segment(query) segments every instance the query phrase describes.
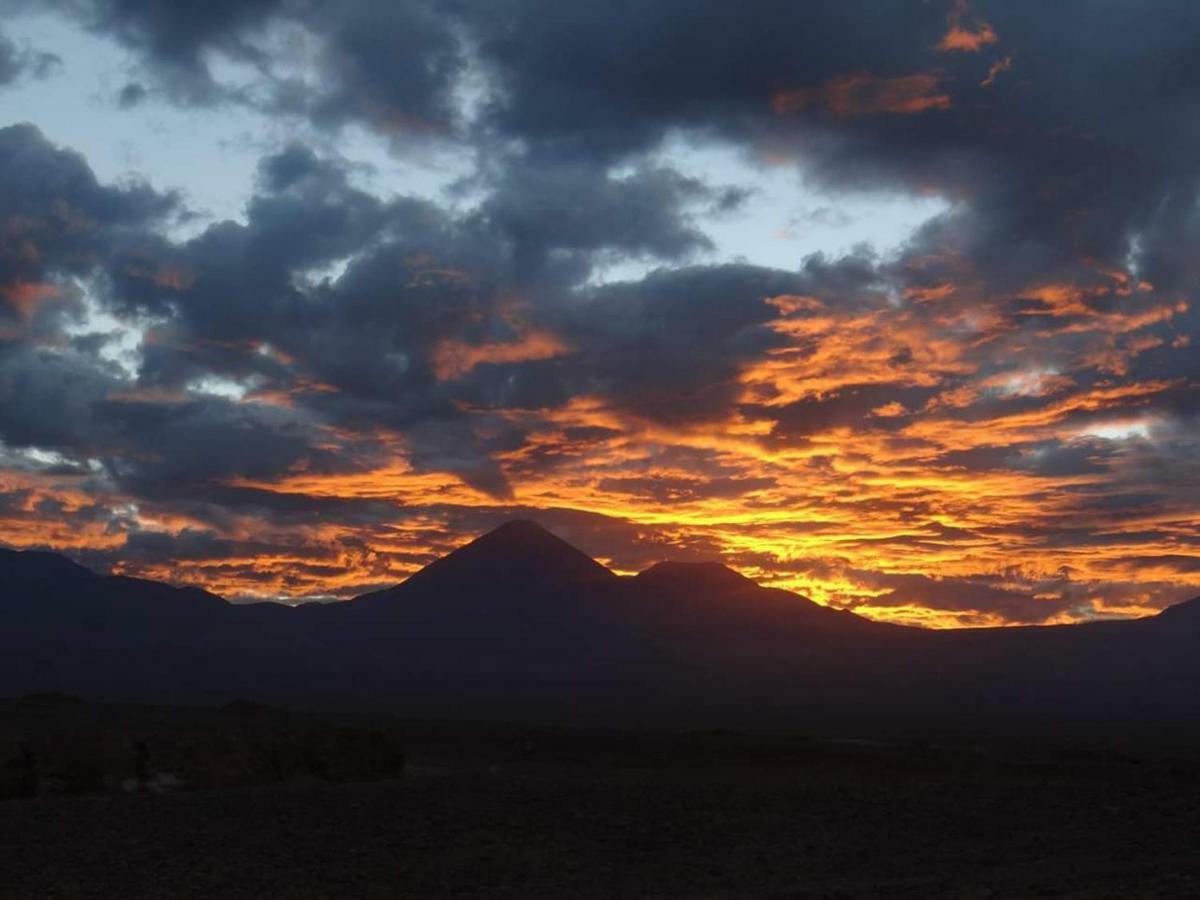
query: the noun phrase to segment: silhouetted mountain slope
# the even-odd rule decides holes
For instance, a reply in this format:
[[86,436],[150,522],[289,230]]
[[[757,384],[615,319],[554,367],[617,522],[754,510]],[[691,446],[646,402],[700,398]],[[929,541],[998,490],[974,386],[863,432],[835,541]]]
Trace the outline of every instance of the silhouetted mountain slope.
[[1048,722],[1181,722],[1200,719],[1200,599],[1138,621],[1073,626],[934,632],[883,624],[821,606],[793,593],[761,587],[720,564],[661,563],[632,578],[619,577],[535,523],[517,520],[472,541],[393,588],[337,604],[296,608],[272,604],[234,606],[204,591],[121,577],[102,577],[53,554],[0,551],[0,694],[57,689],[117,698],[212,702],[233,697],[425,715],[722,723],[758,721],[934,724],[1004,730]]
[[178,588],[152,581],[121,576],[101,576],[56,554],[33,551],[19,552],[0,550],[0,615],[12,627],[47,627],[63,633],[79,625],[92,629],[140,626],[160,629],[166,627],[194,627],[224,613],[230,607],[222,598],[197,588]]
[[1185,623],[1200,627],[1200,596],[1167,608],[1152,618],[1160,623],[1167,623],[1171,625],[1181,625]]
[[521,666],[577,659],[602,638],[609,597],[620,587],[621,579],[586,555],[534,523],[520,520],[509,522],[430,564],[396,587],[322,609],[312,618],[314,626],[377,657],[426,672],[438,672],[441,683],[448,685],[490,665],[495,667],[490,677],[503,683],[518,675]]
[[697,636],[705,633],[715,644],[741,635],[775,639],[801,639],[838,633],[859,634],[880,630],[893,631],[895,627],[869,621],[853,614],[823,606],[792,592],[762,587],[729,568],[717,563],[694,563],[662,562],[633,578],[629,587],[643,617]]
[[24,582],[65,582],[90,579],[98,577],[89,570],[58,554],[42,551],[18,551],[0,548],[0,587],[7,588],[12,585]]

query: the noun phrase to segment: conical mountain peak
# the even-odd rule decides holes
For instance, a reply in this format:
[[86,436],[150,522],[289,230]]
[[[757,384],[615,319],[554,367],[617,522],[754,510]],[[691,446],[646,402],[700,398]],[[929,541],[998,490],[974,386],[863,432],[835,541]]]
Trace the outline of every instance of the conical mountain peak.
[[408,590],[415,588],[446,590],[478,589],[483,590],[529,591],[538,593],[561,592],[617,580],[617,576],[584,553],[532,520],[516,519],[505,523],[429,565],[413,576],[402,587]]
[[574,548],[532,519],[517,518],[509,520],[477,538],[466,546],[484,543],[506,543],[514,546],[527,545],[531,542],[555,542],[578,552]]

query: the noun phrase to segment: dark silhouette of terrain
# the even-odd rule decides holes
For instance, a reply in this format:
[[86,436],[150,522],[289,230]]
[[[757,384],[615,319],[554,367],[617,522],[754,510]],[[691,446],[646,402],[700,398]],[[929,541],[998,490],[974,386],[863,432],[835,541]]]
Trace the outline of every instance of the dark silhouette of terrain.
[[210,708],[100,703],[46,694],[0,704],[0,897],[511,897],[515,898],[704,897],[1063,897],[1080,898],[1193,897],[1199,889],[1200,756],[1188,741],[1007,740],[951,742],[824,739],[804,734],[719,730],[646,732],[305,714],[243,701]]
[[531,521],[513,521],[438,560],[395,587],[342,603],[292,608],[277,604],[233,605],[208,592],[118,576],[102,577],[51,553],[0,551],[0,696],[52,690],[115,699],[176,703],[223,703],[235,697],[314,708],[419,716],[646,725],[776,726],[910,733],[1157,729],[1200,726],[1200,599],[1134,621],[935,632],[873,622],[784,591],[763,588],[718,564],[661,563],[633,578],[618,576]]

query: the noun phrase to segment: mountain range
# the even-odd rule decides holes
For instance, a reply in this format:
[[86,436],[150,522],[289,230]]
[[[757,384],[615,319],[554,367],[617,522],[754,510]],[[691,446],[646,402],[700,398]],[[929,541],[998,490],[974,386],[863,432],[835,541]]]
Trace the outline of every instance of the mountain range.
[[53,553],[0,551],[0,696],[57,690],[99,698],[171,703],[220,703],[236,698],[322,709],[437,717],[700,727],[755,726],[910,733],[1092,731],[1200,727],[1200,597],[1145,619],[1068,625],[934,631],[875,622],[755,583],[719,564],[661,563],[634,577],[620,577],[532,521],[507,523],[431,564],[393,588],[332,604],[232,604],[206,591],[120,576],[101,576]]

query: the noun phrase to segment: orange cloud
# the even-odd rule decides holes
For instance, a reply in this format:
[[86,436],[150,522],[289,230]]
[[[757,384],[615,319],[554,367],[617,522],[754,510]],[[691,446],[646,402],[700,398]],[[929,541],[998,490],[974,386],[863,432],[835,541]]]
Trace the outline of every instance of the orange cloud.
[[835,77],[819,89],[808,88],[779,92],[772,99],[772,107],[777,114],[791,113],[816,105],[823,105],[835,116],[845,118],[876,114],[915,114],[931,110],[942,110],[950,108],[952,101],[948,94],[940,92],[941,75],[933,72],[923,72],[905,76],[882,78],[864,72]]
[[447,340],[440,343],[435,350],[433,356],[435,375],[441,381],[454,380],[468,373],[478,365],[513,363],[553,358],[568,352],[570,348],[555,335],[548,331],[532,329],[522,332],[515,341],[472,344],[456,340]]
[[1010,69],[1012,65],[1012,60],[1011,56],[1005,56],[992,64],[986,76],[980,83],[980,87],[989,87],[993,85],[998,75]]
[[907,410],[900,402],[893,401],[875,408],[871,412],[873,416],[884,418],[891,418],[901,416],[907,414]]
[[947,16],[948,30],[936,47],[944,52],[977,52],[986,45],[998,42],[998,36],[991,25],[980,20],[971,25],[963,24],[969,13],[967,0],[956,0]]
[[52,283],[16,281],[0,288],[0,293],[22,319],[28,321],[32,316],[36,306],[44,300],[59,296],[60,292],[58,287]]

